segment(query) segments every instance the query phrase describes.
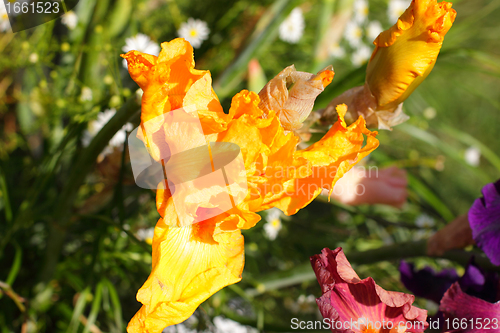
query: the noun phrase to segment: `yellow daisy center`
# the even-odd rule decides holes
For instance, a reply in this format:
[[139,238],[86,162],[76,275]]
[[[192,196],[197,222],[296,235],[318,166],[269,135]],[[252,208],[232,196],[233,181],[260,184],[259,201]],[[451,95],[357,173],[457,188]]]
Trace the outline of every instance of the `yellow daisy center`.
[[191,29],[189,34],[191,35],[189,36],[195,37],[199,34],[198,33],[196,29]]
[[280,228],[278,227],[282,224],[281,223],[279,219],[275,219],[271,221],[271,225],[275,228]]

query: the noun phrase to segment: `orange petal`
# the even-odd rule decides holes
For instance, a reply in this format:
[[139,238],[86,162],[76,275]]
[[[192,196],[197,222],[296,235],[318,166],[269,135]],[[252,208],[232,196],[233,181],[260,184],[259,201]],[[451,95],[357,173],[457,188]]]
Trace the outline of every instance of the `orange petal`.
[[451,8],[452,4],[448,2],[437,3],[436,0],[413,0],[408,9],[403,13],[394,26],[380,34],[374,42],[376,46],[367,68],[367,76],[366,81],[372,94],[376,98],[379,110],[387,110],[396,108],[398,104],[402,103],[427,76],[431,71],[435,63],[445,35],[451,27],[457,13]]
[[356,122],[346,128],[343,116],[345,113],[345,106],[339,106],[338,110],[339,114],[339,119],[322,139],[305,149],[295,152],[295,158],[302,158],[306,160],[310,163],[310,170],[299,170],[299,177],[293,182],[293,190],[288,189],[286,195],[275,202],[270,203],[274,206],[279,208],[287,214],[294,214],[313,200],[316,196],[320,194],[323,188],[327,188],[331,191],[337,180],[339,179],[357,163],[378,147],[379,142],[375,137],[378,133],[369,131],[366,127],[364,119],[361,116]]
[[136,51],[131,51],[121,56],[128,61],[128,66],[131,77],[136,81],[143,90],[141,120],[144,123],[166,112],[188,106],[195,106],[199,113],[204,130],[209,134],[224,128],[224,123],[228,121],[228,116],[224,114],[218,99],[211,86],[211,79],[209,71],[194,70],[194,60],[192,46],[183,39],[179,38],[161,44],[162,49],[158,57],[153,56]]

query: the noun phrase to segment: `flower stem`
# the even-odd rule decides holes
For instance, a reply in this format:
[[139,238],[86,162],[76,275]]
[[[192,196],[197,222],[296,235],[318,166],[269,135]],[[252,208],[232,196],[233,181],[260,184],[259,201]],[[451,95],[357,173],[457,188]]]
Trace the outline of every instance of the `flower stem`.
[[[421,241],[410,242],[384,246],[377,249],[366,251],[345,253],[350,263],[360,265],[367,264],[371,264],[382,261],[392,261],[416,257],[426,257],[427,243],[426,239]],[[279,277],[275,275],[266,279],[265,276],[255,288],[245,290],[247,297],[255,297],[268,291],[280,289],[308,281],[312,281],[316,279],[315,273],[311,268],[310,263],[305,263],[294,267],[290,271],[280,272]],[[488,270],[500,271],[500,267],[493,266],[489,260],[483,255],[478,255],[477,253],[460,250],[451,250],[446,252],[442,255],[433,257],[447,259],[458,263],[463,266],[467,264],[472,256],[474,256],[476,264]]]
[[44,266],[41,273],[41,281],[47,283],[52,277],[54,273],[64,241],[67,229],[74,220],[71,217],[71,209],[79,188],[84,183],[86,175],[91,171],[98,156],[114,135],[132,116],[139,112],[139,107],[136,102],[135,94],[125,103],[115,115],[101,130],[94,138],[89,145],[80,153],[72,167],[68,178],[60,194],[51,224]]

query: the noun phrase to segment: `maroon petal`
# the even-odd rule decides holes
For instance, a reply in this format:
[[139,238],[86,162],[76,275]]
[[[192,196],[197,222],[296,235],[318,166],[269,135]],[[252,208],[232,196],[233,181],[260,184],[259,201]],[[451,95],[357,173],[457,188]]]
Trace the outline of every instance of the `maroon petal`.
[[[354,322],[361,318],[365,318],[375,324],[391,322],[391,327],[396,327],[401,323],[412,322],[413,328],[407,329],[408,332],[423,332],[428,325],[426,324],[427,311],[412,306],[415,296],[398,292],[387,291],[377,285],[371,277],[361,280],[352,268],[340,247],[333,251],[325,248],[320,255],[311,256],[311,263],[323,291],[323,295],[317,301],[321,314],[333,323],[339,321],[343,323]],[[333,332],[352,332],[348,329],[332,329]],[[386,329],[389,324],[383,324]],[[419,321],[421,326],[415,325]]]
[[[481,333],[485,332],[492,333],[500,333],[500,302],[495,303],[491,303],[469,295],[465,293],[461,290],[460,285],[456,281],[448,290],[442,298],[439,309],[444,313],[445,319],[445,328],[452,332],[475,333]],[[463,327],[467,326],[467,328],[463,328],[459,326],[454,327],[452,323],[464,323]]]

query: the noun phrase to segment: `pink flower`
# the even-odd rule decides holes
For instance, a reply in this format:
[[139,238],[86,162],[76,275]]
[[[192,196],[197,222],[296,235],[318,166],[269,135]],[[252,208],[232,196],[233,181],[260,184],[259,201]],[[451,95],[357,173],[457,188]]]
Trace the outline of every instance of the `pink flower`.
[[[347,205],[376,204],[383,204],[393,206],[399,208],[405,204],[408,194],[407,187],[408,183],[406,171],[394,166],[382,169],[374,169],[362,167],[354,167],[337,182],[331,195],[331,197]],[[328,195],[328,191],[324,189],[323,194]]]
[[331,332],[348,333],[376,333],[387,332],[392,333],[415,332],[423,332],[428,326],[426,320],[427,312],[412,305],[415,296],[399,292],[387,291],[378,286],[371,277],[361,280],[352,268],[340,247],[333,251],[327,248],[323,249],[322,253],[309,258],[322,289],[323,295],[316,300],[321,313],[330,326]]

